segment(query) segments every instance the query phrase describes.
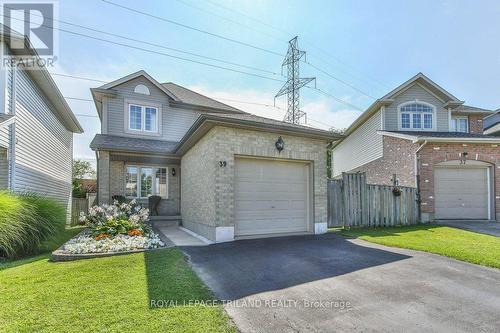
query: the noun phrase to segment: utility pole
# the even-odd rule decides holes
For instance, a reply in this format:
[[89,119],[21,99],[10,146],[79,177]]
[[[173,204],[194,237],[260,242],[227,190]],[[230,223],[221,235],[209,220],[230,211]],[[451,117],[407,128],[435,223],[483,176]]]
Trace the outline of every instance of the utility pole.
[[298,35],[289,41],[289,45],[287,53],[282,65],[282,72],[285,65],[287,69],[287,81],[274,97],[276,98],[286,94],[288,99],[287,112],[284,118],[284,122],[289,122],[295,124],[299,124],[302,117],[307,117],[306,113],[300,110],[300,89],[308,83],[312,81],[316,83],[315,78],[300,78],[299,71],[299,66],[300,60],[303,56],[305,57],[306,52],[298,49],[297,41],[298,39]]

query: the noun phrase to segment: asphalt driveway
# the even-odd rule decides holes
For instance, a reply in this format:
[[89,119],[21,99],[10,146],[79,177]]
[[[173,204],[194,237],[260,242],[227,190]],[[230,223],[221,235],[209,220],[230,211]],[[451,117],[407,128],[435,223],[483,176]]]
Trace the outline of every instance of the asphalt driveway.
[[188,247],[182,248],[189,257],[195,270],[220,299],[230,301],[224,307],[242,332],[369,332],[373,331],[438,332],[492,332],[500,327],[500,271],[417,251],[389,248],[358,240],[349,240],[333,234],[240,241],[201,247]]
[[483,221],[479,221],[457,220],[439,220],[436,224],[448,226],[467,230],[479,233],[487,234],[495,236],[500,236],[500,222]]

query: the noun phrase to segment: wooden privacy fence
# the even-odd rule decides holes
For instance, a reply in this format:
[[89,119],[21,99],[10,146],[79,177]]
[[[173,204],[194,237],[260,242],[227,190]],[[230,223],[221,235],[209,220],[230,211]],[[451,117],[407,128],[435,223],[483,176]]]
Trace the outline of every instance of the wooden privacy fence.
[[81,212],[82,212],[87,215],[89,207],[91,207],[95,204],[96,198],[96,193],[87,193],[86,198],[72,198],[72,205],[71,218],[70,225],[73,226],[77,225],[79,222],[79,217]]
[[355,226],[382,226],[405,225],[416,224],[418,220],[417,188],[397,186],[400,190],[400,196],[394,195],[393,190],[394,186],[380,185],[372,185],[366,183],[366,175],[363,173],[344,173],[341,180],[329,180],[328,185],[328,227],[344,226],[348,227]]

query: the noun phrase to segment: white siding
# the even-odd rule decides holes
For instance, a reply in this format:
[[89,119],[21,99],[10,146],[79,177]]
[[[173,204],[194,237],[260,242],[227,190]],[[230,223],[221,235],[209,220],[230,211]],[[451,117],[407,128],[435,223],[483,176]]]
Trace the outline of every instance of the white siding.
[[[179,141],[184,135],[194,122],[200,113],[194,111],[170,107],[168,97],[158,88],[143,77],[134,79],[113,88],[118,94],[115,98],[107,98],[107,108],[107,121],[102,123],[107,125],[107,134],[111,135],[140,137],[170,141]],[[161,131],[161,137],[143,136],[136,134],[125,133],[125,109],[124,104],[127,99],[138,101],[144,100],[146,102],[160,104],[162,108]],[[135,87],[140,84],[145,85],[150,90],[150,95],[139,94],[134,92]]]
[[334,149],[332,155],[332,165],[333,169],[332,176],[335,177],[344,172],[354,169],[383,156],[383,139],[382,135],[377,134],[376,131],[381,129],[381,111],[379,110],[359,127],[337,146]]
[[406,102],[418,100],[428,103],[436,107],[436,123],[437,131],[448,131],[449,129],[448,111],[443,108],[443,102],[441,101],[425,89],[418,84],[414,84],[394,98],[394,102],[387,106],[385,110],[385,130],[394,131],[398,131],[398,105]]
[[40,90],[33,82],[25,71],[16,70],[14,82],[15,88],[15,109],[16,121],[14,125],[15,141],[15,147],[14,190],[35,192],[52,198],[58,201],[67,208],[67,213],[70,214],[71,200],[72,156],[72,133],[65,128],[52,111],[53,107]]

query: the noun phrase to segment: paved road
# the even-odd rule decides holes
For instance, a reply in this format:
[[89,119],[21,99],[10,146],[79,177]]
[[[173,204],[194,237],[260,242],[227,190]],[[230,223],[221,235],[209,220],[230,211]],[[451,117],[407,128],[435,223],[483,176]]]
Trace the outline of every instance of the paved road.
[[478,221],[474,221],[446,220],[442,220],[436,223],[439,224],[457,228],[464,229],[480,233],[493,235],[496,236],[500,236],[500,222]]
[[332,234],[317,236],[304,236],[241,241],[202,247],[182,248],[190,259],[195,270],[220,299],[233,301],[224,307],[242,332],[371,332],[375,331],[412,332],[492,332],[500,327],[500,271],[421,252],[384,247],[359,240],[348,240]]

